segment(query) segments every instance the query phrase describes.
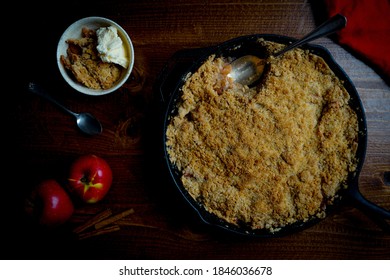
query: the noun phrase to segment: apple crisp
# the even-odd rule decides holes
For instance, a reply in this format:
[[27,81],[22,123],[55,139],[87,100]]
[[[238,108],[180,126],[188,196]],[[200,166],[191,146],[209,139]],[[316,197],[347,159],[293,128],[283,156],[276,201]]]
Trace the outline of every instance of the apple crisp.
[[[227,77],[227,58],[212,56],[194,73],[187,78],[183,87],[175,115],[171,117],[166,133],[166,144],[170,162],[181,172],[181,180],[188,193],[208,211],[229,223],[254,229],[265,229],[274,232],[287,225],[308,220],[313,217],[324,218],[327,206],[333,204],[339,189],[345,187],[348,174],[357,168],[356,156],[358,131],[357,115],[349,106],[350,97],[343,84],[322,58],[302,49],[294,49],[277,58],[271,58],[260,84],[252,88],[235,83]],[[270,41],[258,40],[271,52],[283,46]]]
[[81,32],[82,34],[82,38],[76,39],[69,38],[66,42],[68,43],[67,56],[61,55],[60,59],[65,68],[71,72],[76,81],[89,88],[94,89],[106,89],[110,88],[118,81],[121,76],[122,70],[121,66],[114,63],[103,62],[99,56],[96,48],[97,46],[97,41],[96,32],[97,31],[83,27]]

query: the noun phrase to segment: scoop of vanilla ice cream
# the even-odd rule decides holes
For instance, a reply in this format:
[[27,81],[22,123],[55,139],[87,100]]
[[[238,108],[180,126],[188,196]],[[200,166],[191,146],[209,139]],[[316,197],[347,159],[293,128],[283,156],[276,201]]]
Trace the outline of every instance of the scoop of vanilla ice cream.
[[97,40],[97,50],[102,61],[105,62],[109,62],[118,64],[125,68],[127,68],[129,64],[129,59],[121,39],[117,34],[117,30],[114,26],[102,27],[96,30]]

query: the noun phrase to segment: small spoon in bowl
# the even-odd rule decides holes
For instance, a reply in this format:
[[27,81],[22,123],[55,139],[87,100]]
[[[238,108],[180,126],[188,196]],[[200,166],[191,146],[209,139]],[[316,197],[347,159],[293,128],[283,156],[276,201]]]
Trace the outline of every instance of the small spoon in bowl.
[[31,81],[28,85],[28,90],[40,96],[45,98],[53,103],[58,106],[66,112],[72,115],[76,118],[77,125],[82,132],[88,135],[96,135],[102,133],[102,125],[94,116],[89,113],[76,113],[70,110],[61,104],[44,91],[41,87]]
[[[264,70],[265,65],[267,59],[261,59],[256,56],[252,55],[247,55],[240,57],[231,62],[231,70],[228,76],[240,84],[250,86],[260,78]],[[333,33],[340,30],[346,26],[347,21],[346,17],[340,14],[335,15],[323,23],[311,32],[299,40],[298,40],[272,55],[274,58],[279,56],[292,49],[300,46],[308,42]]]

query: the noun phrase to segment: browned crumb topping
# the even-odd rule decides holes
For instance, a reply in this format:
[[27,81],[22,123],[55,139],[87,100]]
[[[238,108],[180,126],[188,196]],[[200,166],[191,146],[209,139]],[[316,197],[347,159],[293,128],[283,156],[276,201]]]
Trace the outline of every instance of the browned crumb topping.
[[107,63],[102,61],[99,56],[96,48],[97,44],[97,39],[95,30],[93,30],[86,28],[82,28],[82,39],[73,39],[71,38],[66,41],[69,46],[67,50],[67,57],[61,55],[60,59],[65,68],[70,71],[78,82],[87,87],[93,89],[107,89],[112,87],[117,82],[121,75],[122,71],[121,67],[113,63]]
[[[278,58],[272,60],[263,82],[254,89],[231,83],[223,72],[226,64],[224,59],[211,56],[199,69],[188,78],[182,89],[182,96],[177,115],[173,117],[166,131],[168,152],[170,160],[182,173],[181,181],[192,197],[204,206],[207,210],[230,223],[237,225],[245,224],[254,229],[268,229],[272,232],[286,225],[299,221],[305,221],[314,216],[324,217],[326,206],[332,204],[338,190],[345,184],[348,174],[356,169],[356,157],[358,125],[356,113],[348,106],[349,95],[342,83],[330,69],[322,58],[301,49],[295,49]],[[275,43],[262,41],[269,49],[281,47]]]

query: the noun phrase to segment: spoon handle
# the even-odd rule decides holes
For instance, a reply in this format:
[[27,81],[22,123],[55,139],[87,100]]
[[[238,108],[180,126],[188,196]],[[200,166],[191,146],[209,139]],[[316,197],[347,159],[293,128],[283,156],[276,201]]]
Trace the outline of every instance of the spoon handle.
[[302,45],[308,42],[324,36],[326,36],[330,34],[340,30],[346,26],[347,22],[347,21],[346,17],[340,14],[336,14],[336,15],[332,17],[323,23],[311,32],[299,40],[293,43],[280,51],[273,54],[274,58],[294,48]]
[[29,82],[28,86],[28,90],[31,92],[36,94],[44,98],[63,109],[65,111],[75,116],[77,115],[76,113],[70,110],[64,106],[56,100],[49,95],[42,87],[32,82]]

